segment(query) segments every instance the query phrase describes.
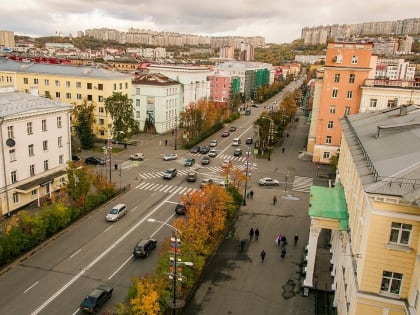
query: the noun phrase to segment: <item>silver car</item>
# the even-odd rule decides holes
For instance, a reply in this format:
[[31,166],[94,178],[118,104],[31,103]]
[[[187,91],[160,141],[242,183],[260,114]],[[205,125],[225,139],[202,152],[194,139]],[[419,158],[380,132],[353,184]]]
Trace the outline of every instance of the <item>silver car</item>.
[[259,185],[264,186],[277,186],[279,185],[279,181],[268,177],[264,178],[263,178],[259,180]]
[[166,161],[172,160],[176,160],[178,157],[176,153],[172,153],[164,155],[163,160]]
[[106,220],[112,222],[118,221],[120,218],[128,213],[127,205],[123,204],[117,204],[117,205],[110,209],[110,210],[106,216]]

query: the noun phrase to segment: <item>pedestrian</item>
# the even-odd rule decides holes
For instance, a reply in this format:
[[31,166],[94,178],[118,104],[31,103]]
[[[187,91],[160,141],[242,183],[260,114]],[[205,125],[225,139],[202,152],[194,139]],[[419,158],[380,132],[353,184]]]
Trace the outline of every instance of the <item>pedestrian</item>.
[[246,196],[248,200],[250,197],[250,193],[248,192]]
[[255,235],[255,240],[258,240],[259,236],[259,230],[260,229],[256,228],[254,233]]
[[295,234],[294,239],[294,246],[296,247],[299,237],[298,234]]
[[265,249],[263,249],[260,254],[261,258],[261,262],[263,263],[266,255],[266,252],[263,250]]
[[167,138],[166,140],[165,138],[165,146],[167,146],[168,142]]
[[252,227],[249,232],[250,240],[250,241],[253,240],[254,234],[254,230]]
[[252,189],[250,192],[250,198],[253,199],[253,198],[254,193]]
[[284,246],[288,245],[287,239],[285,235],[283,235],[281,239],[281,243],[283,247]]
[[240,252],[243,252],[245,244],[245,240],[243,239],[240,240],[240,246],[239,244],[240,248]]
[[273,205],[275,205],[277,201],[277,199],[276,195],[274,195],[273,200]]
[[287,139],[289,136],[288,132],[286,135]]
[[174,136],[174,130],[172,130],[172,136]]
[[284,246],[282,246],[281,251],[281,256],[280,254],[281,258],[285,258],[286,254],[286,247]]
[[285,148],[283,146],[282,151],[282,153],[285,153]]
[[276,239],[276,243],[279,247],[280,245],[280,244],[282,237],[281,233],[280,232]]

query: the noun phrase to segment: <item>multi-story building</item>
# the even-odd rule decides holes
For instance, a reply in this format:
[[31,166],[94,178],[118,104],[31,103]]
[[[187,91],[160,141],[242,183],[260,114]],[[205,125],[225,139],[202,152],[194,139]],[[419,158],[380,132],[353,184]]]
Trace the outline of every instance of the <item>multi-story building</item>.
[[174,130],[177,125],[178,116],[182,110],[182,84],[159,73],[145,73],[134,78],[132,82],[133,90],[134,119],[139,123],[139,128],[145,132],[149,132],[161,134]]
[[329,163],[331,157],[337,154],[341,140],[341,128],[339,124],[339,120],[342,116],[358,113],[359,111],[361,92],[360,86],[365,82],[365,79],[374,77],[376,61],[376,56],[372,56],[372,43],[330,42],[327,47],[326,60],[322,73],[318,74],[316,87],[321,89],[320,93],[314,92],[313,112],[308,140],[307,150],[313,153],[313,161],[320,163]]
[[222,59],[231,59],[233,60],[235,56],[234,53],[234,47],[230,46],[223,46],[225,47],[221,47],[219,51],[219,58]]
[[0,47],[4,47],[11,48],[15,47],[14,32],[10,31],[2,30],[0,30]]
[[378,315],[388,314],[401,315],[420,315],[420,309],[420,154],[420,105],[410,105],[381,111],[346,116],[340,120],[343,132],[336,184],[334,188],[323,188],[312,187],[309,213],[311,217],[311,230],[308,251],[308,263],[305,284],[309,288],[313,286],[313,269],[316,244],[321,229],[331,229],[331,268],[333,277],[334,303],[338,314],[357,315],[361,314]]
[[0,169],[0,215],[9,215],[14,211],[34,202],[38,204],[45,198],[50,198],[55,191],[59,190],[67,178],[66,173],[67,163],[71,158],[70,117],[72,106],[49,99],[25,93],[15,92],[13,87],[0,87],[0,154],[2,158]]
[[210,99],[215,102],[229,103],[232,98],[233,98],[234,94],[239,94],[240,92],[239,87],[240,89],[240,79],[222,71],[221,71],[209,76],[208,79],[210,83]]
[[132,76],[130,75],[93,66],[78,66],[49,64],[23,63],[1,58],[0,61],[0,77],[9,78],[9,83],[15,86],[18,91],[25,92],[37,91],[38,95],[49,98],[56,101],[69,104],[82,104],[84,100],[95,103],[95,122],[93,128],[94,134],[100,139],[109,139],[112,128],[112,120],[109,114],[105,110],[104,100],[109,97],[118,92],[131,96],[131,84]]
[[241,44],[239,60],[242,61],[253,61],[254,59],[254,48],[252,44],[248,43],[243,43]]

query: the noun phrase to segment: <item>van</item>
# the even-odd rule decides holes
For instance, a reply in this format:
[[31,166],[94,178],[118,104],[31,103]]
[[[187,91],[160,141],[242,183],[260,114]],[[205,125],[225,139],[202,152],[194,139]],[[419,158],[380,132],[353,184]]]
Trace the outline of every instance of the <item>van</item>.
[[128,213],[127,205],[123,204],[117,204],[109,210],[108,214],[106,216],[106,220],[109,221],[114,222],[119,220],[120,218]]
[[232,145],[235,146],[237,146],[241,144],[241,139],[239,138],[234,138],[233,141]]

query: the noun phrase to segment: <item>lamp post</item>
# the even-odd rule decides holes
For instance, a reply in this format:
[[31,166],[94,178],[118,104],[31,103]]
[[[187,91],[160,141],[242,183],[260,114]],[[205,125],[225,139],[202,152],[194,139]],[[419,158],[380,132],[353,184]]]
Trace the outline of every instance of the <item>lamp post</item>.
[[177,113],[175,108],[175,123],[174,132],[175,130],[174,134],[175,138],[174,143],[174,149],[177,150]]
[[247,186],[249,170],[249,161],[250,153],[249,147],[247,147],[248,149],[247,153],[246,166],[246,175],[244,191],[243,202],[243,206],[246,206],[246,200]]
[[160,223],[166,226],[171,229],[175,237],[171,237],[171,242],[174,242],[173,259],[171,256],[171,261],[173,260],[173,271],[169,278],[173,277],[172,278],[172,285],[173,295],[172,304],[170,305],[173,309],[173,314],[176,315],[176,308],[182,306],[181,303],[177,303],[176,287],[177,285],[177,266],[182,264],[187,266],[191,266],[194,264],[191,262],[186,262],[178,261],[177,254],[178,250],[180,246],[180,240],[181,232],[177,228],[172,225],[162,221],[157,220],[152,218],[148,218],[147,221],[152,222]]

